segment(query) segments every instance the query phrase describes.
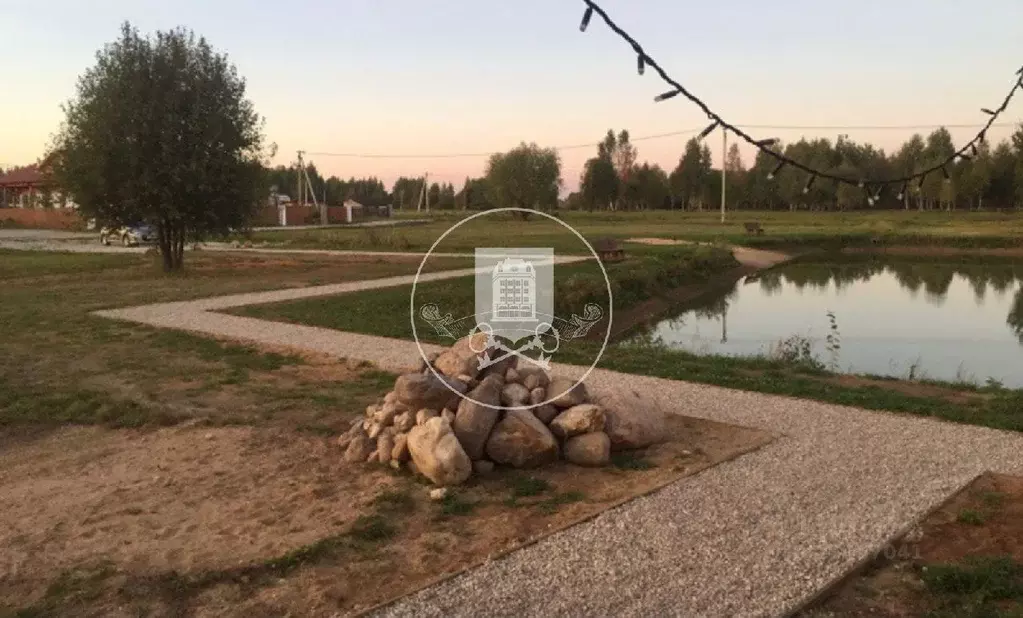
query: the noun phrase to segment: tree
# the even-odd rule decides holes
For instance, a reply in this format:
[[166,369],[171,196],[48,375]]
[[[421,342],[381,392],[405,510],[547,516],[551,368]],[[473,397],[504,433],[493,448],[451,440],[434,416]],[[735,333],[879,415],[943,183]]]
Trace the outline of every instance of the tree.
[[660,166],[645,164],[637,166],[629,182],[629,190],[630,196],[640,208],[649,209],[662,208],[667,202],[670,206],[670,189],[668,176]]
[[143,220],[156,226],[164,270],[177,270],[183,267],[183,246],[188,241],[246,226],[268,190],[262,122],[245,96],[246,85],[226,56],[215,52],[206,40],[182,29],[156,33],[155,37],[143,37],[128,23],[123,24],[120,38],[99,52],[96,65],[80,76],[75,97],[64,106],[66,119],[54,141],[56,183],[70,193],[84,215],[109,224],[132,224]]
[[621,190],[621,184],[610,158],[598,156],[590,159],[586,162],[580,183],[581,201],[589,210],[606,205],[609,209],[613,209]]
[[687,142],[684,153],[677,166],[669,178],[671,191],[684,208],[692,208],[697,206],[701,209],[711,183],[711,165],[709,148],[703,147],[697,139],[693,138]]
[[[561,184],[561,163],[557,150],[541,148],[534,143],[522,144],[506,153],[496,153],[487,161],[486,180],[491,200],[497,207],[513,207],[533,209],[551,209],[557,206],[559,191]],[[529,213],[518,213],[524,219],[528,219]]]

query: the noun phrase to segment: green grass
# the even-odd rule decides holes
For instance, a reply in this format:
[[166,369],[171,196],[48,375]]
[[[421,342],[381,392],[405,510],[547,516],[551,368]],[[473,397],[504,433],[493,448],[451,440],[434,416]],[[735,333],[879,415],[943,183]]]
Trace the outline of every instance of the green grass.
[[[304,366],[303,358],[197,335],[90,316],[92,311],[114,307],[183,300],[233,293],[304,286],[313,281],[331,283],[415,272],[420,260],[413,258],[395,264],[383,258],[348,258],[217,253],[189,254],[185,273],[163,274],[149,256],[41,252],[0,250],[0,285],[4,289],[0,312],[0,425],[101,424],[116,427],[164,425],[196,417],[216,423],[279,423],[325,433],[342,427],[348,414],[357,412],[389,387],[394,376],[363,367],[346,380],[324,381],[285,372]],[[471,260],[440,258],[427,269],[465,267]]]
[[560,506],[585,500],[585,494],[579,491],[571,491],[557,494],[551,497],[538,502],[536,506],[542,512],[546,514],[552,514],[556,512]]
[[[916,211],[834,212],[731,211],[723,225],[717,212],[646,211],[640,212],[568,212],[556,215],[591,241],[600,238],[658,237],[715,242],[730,242],[770,248],[857,246],[890,245],[935,245],[971,248],[1016,247],[1023,245],[1023,214],[1012,212],[920,212]],[[381,233],[356,229],[264,232],[255,234],[254,239],[292,247],[313,248],[401,250],[426,251],[441,234],[472,212],[429,212],[430,223]],[[587,250],[560,225],[545,218],[535,217],[525,223],[500,212],[480,217],[461,226],[444,240],[439,251],[471,251],[477,246],[506,246],[510,236],[523,246],[554,247],[558,252],[583,253]],[[744,221],[759,221],[767,232],[761,237],[747,237],[742,226]]]
[[513,475],[507,479],[507,483],[512,492],[512,498],[522,498],[536,496],[551,490],[551,486],[549,482],[543,479],[526,475]]
[[623,451],[612,454],[611,461],[612,466],[620,470],[628,470],[632,471],[647,470],[653,468],[653,464],[636,453],[629,451]]
[[956,522],[977,526],[983,525],[988,518],[982,513],[972,509],[962,509],[957,515]]
[[935,608],[930,615],[934,617],[958,617],[993,618],[1019,616],[1023,613],[1023,565],[1007,556],[977,558],[958,564],[928,564],[921,572],[921,577],[928,591],[935,595]]
[[440,511],[443,516],[464,516],[472,514],[479,503],[467,499],[458,492],[450,489],[440,502]]

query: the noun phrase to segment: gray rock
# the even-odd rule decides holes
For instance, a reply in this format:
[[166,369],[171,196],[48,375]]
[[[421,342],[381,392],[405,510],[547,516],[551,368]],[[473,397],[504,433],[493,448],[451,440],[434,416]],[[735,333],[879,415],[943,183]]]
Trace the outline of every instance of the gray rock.
[[394,417],[393,422],[394,429],[399,432],[407,432],[416,424],[415,419],[411,412],[403,412]]
[[393,420],[397,413],[397,408],[394,402],[390,403],[386,403],[376,411],[373,417],[376,422],[382,426],[387,426],[392,424]]
[[[485,333],[479,332],[464,337],[451,346],[450,351],[460,356],[467,357],[473,357],[481,354],[485,352],[493,352],[493,349],[489,349],[485,348],[487,336]],[[477,352],[471,348],[475,348],[482,351]]]
[[391,434],[382,434],[377,441],[377,449],[378,462],[387,464],[391,460],[391,456],[394,446],[394,439]]
[[432,418],[424,424],[416,427],[408,434],[408,448],[418,471],[439,486],[455,485],[465,482],[472,473],[472,463],[460,444],[449,423],[443,418]]
[[551,404],[545,404],[532,409],[533,414],[542,422],[546,425],[549,425],[553,419],[561,412],[556,407]]
[[536,387],[531,389],[529,393],[529,403],[532,405],[538,405],[545,401],[546,395],[546,390],[541,387]]
[[667,437],[667,426],[666,413],[653,401],[635,391],[628,391],[604,394],[595,398],[604,410],[606,418],[606,432],[610,438],[612,451],[642,448],[664,441]]
[[504,406],[515,407],[525,405],[529,400],[530,392],[526,387],[521,384],[515,383],[507,383],[501,391],[500,396],[500,401]]
[[487,440],[498,418],[500,410],[492,406],[498,406],[502,400],[496,381],[486,379],[468,395],[476,401],[464,399],[459,403],[453,424],[455,434],[471,459],[482,459]]
[[475,355],[467,356],[463,356],[453,351],[449,350],[441,354],[434,363],[434,367],[443,374],[450,377],[456,377],[460,375],[467,375],[471,378],[476,376],[479,372],[477,359]]
[[362,427],[362,419],[357,419],[348,430],[338,438],[337,443],[338,447],[345,450],[347,447],[356,436],[361,435],[366,435]]
[[568,408],[587,402],[588,395],[585,386],[582,382],[576,384],[576,380],[568,378],[556,377],[551,380],[547,390],[547,396],[553,399],[552,404],[559,408]]
[[466,383],[470,391],[477,386],[480,382],[473,377],[464,374],[456,376],[456,379]]
[[566,439],[580,434],[603,431],[605,426],[605,415],[603,410],[600,406],[593,404],[580,404],[563,411],[551,421],[550,428],[553,434],[559,438]]
[[509,368],[505,374],[505,383],[508,384],[514,383],[518,383],[520,379],[520,375],[516,368]]
[[537,467],[557,460],[559,451],[557,441],[545,425],[528,410],[509,410],[501,421],[497,423],[487,442],[486,451],[489,458],[495,462],[519,468]]
[[608,464],[610,460],[610,448],[611,444],[608,435],[603,432],[595,432],[575,436],[568,439],[565,443],[563,448],[564,458],[571,463],[582,466],[602,466]]
[[439,377],[431,372],[426,374],[404,374],[396,380],[394,391],[399,402],[406,405],[410,409],[417,409],[425,408],[440,409],[455,393],[465,393],[467,389],[467,384],[454,378],[446,377]]
[[371,440],[375,440],[380,434],[383,428],[379,423],[375,421],[371,421],[370,425],[367,431],[368,436]]
[[450,408],[445,408],[441,413],[441,417],[449,423],[453,425],[456,418],[456,412],[453,412]]
[[547,388],[551,381],[550,377],[542,368],[531,365],[523,365],[518,367],[518,372],[522,383],[532,390],[532,388],[540,387]]
[[408,433],[399,433],[394,438],[394,443],[390,457],[392,461],[405,462],[411,458],[408,448]]
[[370,419],[374,418],[379,408],[376,404],[372,404],[366,407],[365,414],[366,418]]
[[373,450],[366,459],[366,463],[379,463],[379,453],[377,450]]
[[473,462],[473,469],[476,474],[483,476],[491,474],[495,470],[495,465],[493,462],[486,460],[478,460]]
[[389,391],[384,397],[384,403],[393,403],[397,401],[397,395],[393,391]]
[[415,417],[415,425],[422,425],[431,418],[440,416],[440,414],[437,410],[424,408],[417,411]]

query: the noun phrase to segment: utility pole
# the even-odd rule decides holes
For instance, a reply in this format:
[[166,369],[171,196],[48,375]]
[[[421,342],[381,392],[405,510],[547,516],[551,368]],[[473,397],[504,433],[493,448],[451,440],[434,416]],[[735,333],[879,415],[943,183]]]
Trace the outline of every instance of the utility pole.
[[726,213],[726,171],[727,149],[727,139],[728,131],[722,127],[723,145],[721,179],[721,223],[725,223]]
[[304,205],[304,174],[303,151],[297,151],[297,176],[298,194],[296,197],[299,207]]

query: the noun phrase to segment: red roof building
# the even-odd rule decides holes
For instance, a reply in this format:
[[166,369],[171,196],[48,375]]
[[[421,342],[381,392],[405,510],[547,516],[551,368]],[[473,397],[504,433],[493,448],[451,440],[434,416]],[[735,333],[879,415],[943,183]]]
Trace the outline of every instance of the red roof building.
[[0,175],[0,207],[11,207],[32,208],[45,206],[48,198],[51,206],[58,207],[75,207],[67,202],[57,193],[48,173],[52,158],[52,154],[39,163],[13,169],[4,174]]

